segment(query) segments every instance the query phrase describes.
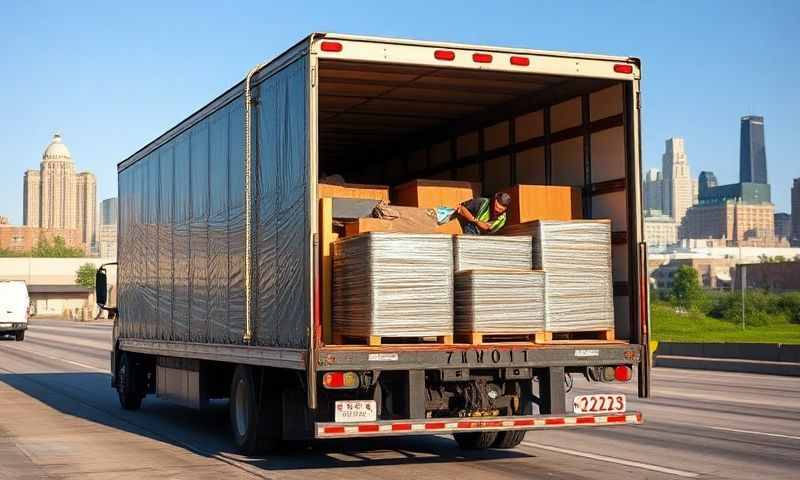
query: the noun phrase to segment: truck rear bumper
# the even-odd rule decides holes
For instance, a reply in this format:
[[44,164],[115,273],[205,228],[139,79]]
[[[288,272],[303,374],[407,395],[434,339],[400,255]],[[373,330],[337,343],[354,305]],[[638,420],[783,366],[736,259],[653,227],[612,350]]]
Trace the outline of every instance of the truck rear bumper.
[[578,415],[513,416],[481,419],[473,418],[446,418],[415,420],[399,420],[357,423],[315,423],[315,439],[404,435],[445,434],[466,432],[485,431],[530,430],[553,428],[623,425],[643,423],[642,414],[636,411],[616,414]]

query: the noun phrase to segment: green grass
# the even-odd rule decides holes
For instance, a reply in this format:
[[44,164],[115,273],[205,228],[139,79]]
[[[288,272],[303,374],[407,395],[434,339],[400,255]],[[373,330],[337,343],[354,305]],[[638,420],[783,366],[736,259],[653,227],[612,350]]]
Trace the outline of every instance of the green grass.
[[707,316],[700,312],[690,311],[683,313],[676,312],[674,307],[668,304],[659,302],[652,302],[651,318],[652,340],[682,342],[710,342],[775,343],[800,344],[800,323],[791,323],[781,316],[777,316],[762,326],[747,326],[743,331],[740,324]]

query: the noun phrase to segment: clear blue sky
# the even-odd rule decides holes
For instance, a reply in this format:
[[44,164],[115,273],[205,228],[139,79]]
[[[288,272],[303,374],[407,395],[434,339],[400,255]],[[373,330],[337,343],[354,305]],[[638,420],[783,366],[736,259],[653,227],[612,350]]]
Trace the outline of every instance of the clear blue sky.
[[43,150],[55,130],[60,130],[80,170],[93,171],[98,178],[98,200],[116,195],[116,163],[236,82],[255,64],[278,53],[312,31],[330,31],[546,49],[640,56],[644,61],[643,110],[645,160],[648,167],[659,167],[666,137],[684,136],[693,177],[701,170],[714,170],[722,183],[738,182],[739,116],[756,113],[765,116],[769,178],[777,211],[789,210],[791,177],[799,177],[798,128],[800,70],[796,49],[800,44],[800,2],[691,2],[573,2],[487,2],[466,6],[470,2],[398,1],[352,3],[344,1],[308,2],[186,2],[59,2],[20,1],[4,3],[0,21],[0,160],[4,181],[0,196],[0,214],[19,224],[22,218],[22,176],[25,169],[38,168]]

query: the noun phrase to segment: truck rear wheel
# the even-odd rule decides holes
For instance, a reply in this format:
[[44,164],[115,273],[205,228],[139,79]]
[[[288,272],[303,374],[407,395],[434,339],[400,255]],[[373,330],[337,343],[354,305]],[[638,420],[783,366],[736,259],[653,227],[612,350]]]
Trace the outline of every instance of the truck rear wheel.
[[25,332],[24,330],[20,330],[20,331],[15,332],[15,340],[18,341],[22,341],[24,340]]
[[231,384],[230,403],[230,418],[232,431],[236,447],[245,454],[253,454],[274,449],[278,444],[280,437],[280,402],[269,402],[270,397],[259,395],[259,385],[256,381],[256,376],[253,368],[245,365],[239,365],[235,370]]
[[526,430],[518,430],[516,431],[503,431],[499,432],[495,441],[492,445],[492,448],[507,449],[515,448],[524,441]]
[[498,435],[498,432],[466,432],[464,433],[455,433],[453,436],[458,445],[462,449],[469,450],[486,449],[490,447],[495,441]]
[[140,407],[145,394],[140,387],[140,382],[136,381],[138,373],[136,367],[136,363],[131,356],[127,352],[123,352],[120,356],[119,365],[117,372],[117,390],[120,403],[123,409],[128,410],[138,410]]

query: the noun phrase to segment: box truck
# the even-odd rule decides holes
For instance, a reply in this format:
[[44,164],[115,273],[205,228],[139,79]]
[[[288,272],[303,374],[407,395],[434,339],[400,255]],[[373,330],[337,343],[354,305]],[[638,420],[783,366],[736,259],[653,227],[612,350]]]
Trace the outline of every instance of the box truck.
[[[119,206],[118,265],[99,269],[97,301],[105,305],[105,270],[118,268],[118,304],[106,306],[115,317],[111,358],[112,383],[124,409],[137,409],[149,393],[200,409],[212,399],[229,398],[233,441],[245,452],[267,449],[285,440],[400,435],[449,434],[464,448],[510,448],[520,443],[527,430],[639,424],[643,416],[627,408],[623,394],[569,397],[566,379],[577,374],[598,382],[637,381],[639,397],[649,395],[648,294],[641,208],[640,61],[636,58],[320,33],[313,33],[273,59],[250,70],[242,81],[118,164]],[[580,191],[582,219],[609,219],[611,230],[615,338],[506,342],[335,345],[330,319],[331,287],[329,272],[330,216],[320,198],[320,179],[336,174],[350,182],[398,186],[418,178],[471,181],[488,194],[520,184],[572,186]]]

